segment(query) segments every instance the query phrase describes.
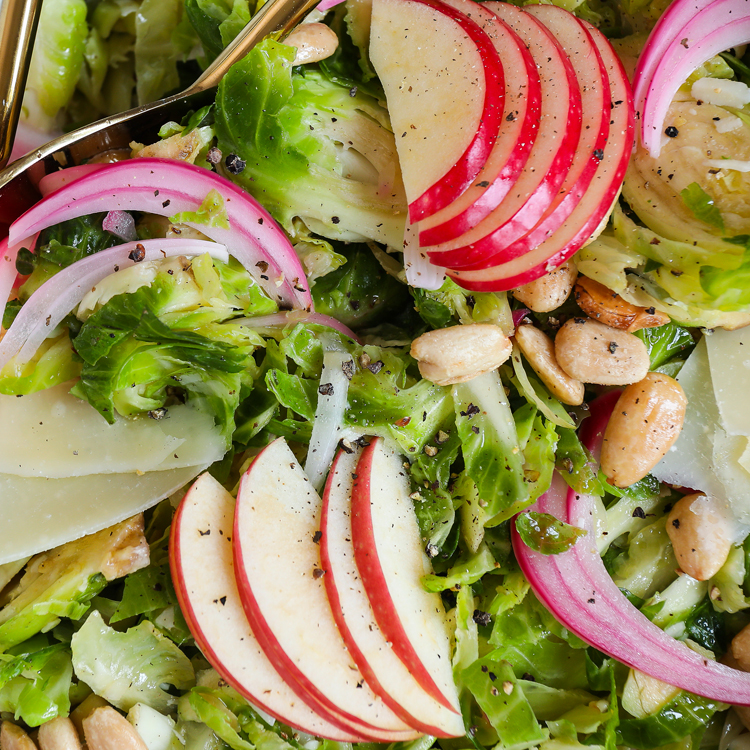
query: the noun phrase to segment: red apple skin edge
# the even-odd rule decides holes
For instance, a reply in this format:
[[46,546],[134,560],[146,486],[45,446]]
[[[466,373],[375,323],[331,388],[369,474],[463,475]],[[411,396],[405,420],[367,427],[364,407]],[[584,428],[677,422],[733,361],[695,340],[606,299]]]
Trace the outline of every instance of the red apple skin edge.
[[222,678],[248,700],[286,724],[286,720],[279,716],[268,706],[264,704],[263,700],[249,691],[224,669],[222,663],[211,646],[207,641],[202,630],[198,625],[196,617],[184,586],[184,581],[180,573],[179,560],[182,554],[179,534],[175,533],[182,521],[182,513],[185,503],[181,501],[173,519],[169,543],[169,555],[171,574],[179,607],[200,650]]
[[[581,221],[580,228],[567,240],[555,247],[555,234],[529,253],[529,266],[522,270],[514,261],[483,270],[463,274],[459,271],[448,271],[448,275],[462,287],[472,291],[506,291],[538,279],[562,264],[590,240],[613,207],[618,197],[631,152],[634,136],[634,115],[631,89],[622,64],[606,38],[599,31],[582,19],[577,20],[590,33],[608,69],[613,99],[617,96],[625,113],[622,131],[612,142],[619,141],[618,153],[600,182],[598,173],[581,200],[581,204],[587,203],[597,191],[596,207],[590,215]],[[609,156],[605,151],[605,157],[599,169],[607,168],[606,162]],[[570,220],[575,220],[577,211],[578,207],[572,212]],[[520,269],[511,271],[506,266]],[[567,221],[560,229],[566,229]]]
[[[233,532],[234,543],[235,574],[245,615],[257,640],[273,665],[287,684],[310,708],[327,721],[347,733],[355,732],[358,736],[363,737],[360,741],[381,742],[398,741],[381,730],[340,711],[317,689],[289,658],[274,635],[261,612],[250,581],[241,564],[242,535],[238,531],[238,516],[236,516]],[[242,491],[242,487],[253,466],[241,477],[238,498]]]
[[[491,37],[499,53],[505,69],[513,71],[506,81],[506,97],[502,128],[485,165],[471,186],[450,205],[421,222],[419,227],[424,247],[456,239],[483,220],[501,202],[514,186],[526,163],[538,133],[541,109],[541,89],[539,73],[531,54],[517,34],[501,19],[473,0],[467,0],[472,10],[467,15],[477,14],[476,20]],[[458,9],[462,0],[444,0]],[[439,233],[431,239],[429,232],[439,227]],[[507,44],[512,40],[515,44]]]
[[510,194],[475,227],[462,222],[463,233],[452,240],[446,240],[452,231],[444,238],[442,225],[420,230],[420,244],[426,249],[431,260],[441,266],[456,267],[470,261],[467,252],[475,262],[488,250],[517,239],[535,226],[553,202],[573,163],[582,125],[581,91],[571,61],[557,38],[538,19],[511,5],[501,4],[497,11],[489,6],[485,10],[500,14],[500,19],[509,25],[527,44],[537,64],[542,81],[542,117],[537,138],[527,161]]
[[370,477],[373,452],[377,445],[377,440],[373,440],[364,450],[357,466],[357,476],[355,480],[352,495],[352,526],[356,524],[357,532],[353,537],[355,560],[369,597],[378,624],[396,653],[429,695],[442,705],[451,710],[456,710],[442,693],[412,647],[401,622],[391,615],[397,609],[391,598],[381,566],[374,552],[376,548],[370,509]]
[[[276,718],[283,723],[309,733],[311,729],[302,726],[282,715],[264,702],[262,696],[253,692],[226,667],[205,635],[192,606],[181,569],[180,561],[183,553],[181,544],[184,510],[187,506],[187,494],[177,509],[173,522],[169,545],[169,556],[171,576],[173,581],[178,603],[196,643],[209,662],[223,679],[249,701]],[[349,731],[342,732],[333,724],[330,739],[347,742],[362,742],[367,740]]]
[[[553,202],[537,224],[526,233],[515,240],[504,232],[493,232],[461,249],[463,253],[456,251],[449,253],[427,253],[435,263],[459,271],[479,270],[499,265],[530,252],[560,227],[581,200],[595,175],[599,162],[596,154],[604,152],[609,134],[610,109],[601,102],[610,102],[609,81],[606,69],[596,46],[588,31],[577,22],[573,15],[555,6],[526,6],[523,11],[536,17],[543,23],[552,14],[550,21],[567,28],[577,28],[582,40],[578,42],[569,34],[566,39],[558,39],[564,47],[569,44],[572,48],[566,50],[575,67],[589,66],[593,69],[590,73],[585,69],[576,73],[580,79],[583,74],[589,82],[582,95],[584,103],[594,98],[591,92],[601,91],[601,95],[591,107],[583,106],[584,124],[572,166]],[[497,4],[492,0],[486,4],[491,11]],[[597,134],[593,143],[591,136]]]
[[[425,724],[411,715],[399,704],[392,698],[378,680],[365,655],[358,646],[344,618],[334,574],[334,566],[332,565],[326,541],[328,537],[328,485],[323,493],[323,510],[321,520],[321,562],[326,573],[324,581],[333,614],[340,631],[355,662],[370,686],[383,700],[399,718],[416,729],[430,735],[438,737],[448,737],[452,736],[435,727]],[[342,453],[338,452],[329,473],[327,484],[335,481],[336,469]]]
[[455,164],[444,176],[410,204],[409,209],[410,222],[414,223],[429,216],[446,207],[469,187],[487,161],[501,128],[505,101],[505,73],[497,51],[487,34],[472,20],[458,11],[436,0],[411,0],[428,6],[454,20],[472,40],[479,51],[483,63],[485,82],[485,98],[482,116],[478,130],[464,153]]

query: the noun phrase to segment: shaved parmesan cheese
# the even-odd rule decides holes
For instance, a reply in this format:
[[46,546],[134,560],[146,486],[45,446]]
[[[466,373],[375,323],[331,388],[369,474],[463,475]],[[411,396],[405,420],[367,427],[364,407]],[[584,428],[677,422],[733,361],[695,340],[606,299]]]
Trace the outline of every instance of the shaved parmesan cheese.
[[750,524],[750,404],[746,396],[750,391],[750,328],[732,331],[718,330],[703,337],[677,377],[689,400],[682,432],[672,448],[652,472],[661,481],[701,491],[727,504],[739,524],[736,534],[739,540]]
[[103,474],[53,479],[34,477],[22,477],[0,473],[0,516],[3,520],[4,533],[0,539],[0,564],[30,556],[108,527],[150,507],[177,491],[205,469],[206,464],[150,473],[141,476],[137,474]]
[[695,100],[715,106],[741,108],[750,102],[750,88],[742,82],[733,80],[704,77],[694,82],[691,88],[691,95]]
[[743,122],[738,116],[730,115],[713,122],[718,133],[724,133],[729,132],[743,128]]
[[710,383],[710,371],[706,347],[704,338],[698,345],[676,378],[684,390],[688,400],[684,424],[678,439],[652,473],[661,481],[702,491],[719,498],[724,492],[723,485],[713,470],[713,448],[714,426],[718,423],[719,415]]
[[745,173],[746,172],[750,172],[750,161],[745,161],[733,159],[708,159],[703,161],[703,166],[713,169],[727,169]]
[[724,429],[731,435],[750,435],[750,401],[748,397],[750,390],[750,327],[733,331],[717,330],[705,337],[713,389]]
[[172,470],[189,466],[208,465],[222,458],[226,449],[226,443],[212,417],[185,405],[176,405],[168,408],[162,418],[119,418],[112,426],[90,405],[68,393],[69,386],[64,385],[24,396],[0,396],[0,473],[17,476],[54,478],[79,477],[91,474],[121,474]]
[[748,443],[747,437],[728,434],[722,427],[717,427],[714,436],[714,446],[713,463],[714,471],[724,487],[724,495],[717,498],[726,500],[732,508],[734,514],[745,522],[750,523],[750,504],[749,500],[750,486],[750,474],[740,463]]
[[157,419],[147,417],[119,418],[112,426],[90,405],[68,393],[69,385],[63,385],[23,397],[0,396],[0,513],[5,533],[0,534],[0,564],[32,555],[110,526],[152,506],[181,488],[209,465],[224,455],[226,443],[212,417],[185,405],[171,406]]

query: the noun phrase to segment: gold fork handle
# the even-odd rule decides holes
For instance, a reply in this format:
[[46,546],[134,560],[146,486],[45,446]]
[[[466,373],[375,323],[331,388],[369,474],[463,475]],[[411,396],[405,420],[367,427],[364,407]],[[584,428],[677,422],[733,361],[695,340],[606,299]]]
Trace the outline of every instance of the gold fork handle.
[[0,0],[0,168],[4,167],[10,156],[22,103],[33,43],[38,23],[42,0]]
[[183,95],[204,91],[217,86],[233,63],[241,59],[264,37],[272,33],[277,33],[280,38],[289,33],[320,0],[283,0],[275,2],[270,0],[264,4],[234,41],[230,43],[212,63],[195,83],[186,90]]

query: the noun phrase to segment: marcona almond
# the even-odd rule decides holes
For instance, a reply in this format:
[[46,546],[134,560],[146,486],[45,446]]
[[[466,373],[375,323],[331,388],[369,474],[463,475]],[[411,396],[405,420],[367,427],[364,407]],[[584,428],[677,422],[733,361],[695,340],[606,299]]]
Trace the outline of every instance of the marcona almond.
[[515,335],[515,341],[533,369],[555,398],[565,404],[572,405],[580,405],[583,401],[585,389],[583,383],[570,377],[560,368],[555,357],[554,345],[551,339],[542,331],[531,325],[522,325],[517,328]]
[[585,383],[604,385],[626,385],[638,382],[644,378],[648,372],[650,363],[646,346],[639,338],[630,333],[610,327],[590,318],[577,318],[569,319],[560,329],[555,338],[555,352],[557,361],[561,368],[571,377]]
[[292,65],[297,65],[318,62],[328,58],[336,51],[339,42],[336,33],[326,24],[314,22],[300,24],[284,39],[282,43],[296,48],[296,55]]
[[83,700],[70,714],[70,718],[79,736],[83,734],[83,720],[91,714],[97,708],[109,706],[109,703],[96,694],[92,693]]
[[574,289],[574,296],[579,306],[588,316],[614,328],[632,332],[645,328],[659,327],[670,322],[669,317],[653,308],[638,307],[626,301],[616,293],[597,281],[580,275]]
[[683,425],[687,401],[683,390],[676,380],[660,373],[649,373],[644,379],[624,389],[616,404],[604,433],[601,454],[601,469],[616,487],[627,487],[646,476],[668,451],[678,437]]
[[569,298],[577,276],[577,271],[573,260],[568,260],[557,269],[512,291],[513,297],[534,312],[550,312],[561,306]]
[[[724,507],[716,498],[700,493],[694,493],[683,497],[675,504],[667,519],[667,532],[672,543],[676,558],[682,570],[696,580],[705,581],[713,577],[725,563],[731,549],[731,533],[730,522]],[[738,648],[738,653],[733,653],[740,662],[739,652],[743,657],[743,669],[750,669],[750,630],[745,636],[744,649]]]
[[81,750],[81,744],[79,736],[73,723],[68,717],[58,717],[41,725],[38,732],[37,740],[41,750]]
[[429,331],[414,340],[411,347],[411,354],[418,362],[420,372],[423,377],[438,385],[449,385],[467,381],[479,375],[496,369],[508,359],[512,350],[512,343],[498,326],[491,324],[470,324]]
[[99,707],[83,720],[83,732],[88,750],[148,750],[144,742],[130,723],[118,712],[113,707]]
[[18,726],[9,721],[3,721],[0,730],[0,750],[37,750],[36,745],[26,732]]

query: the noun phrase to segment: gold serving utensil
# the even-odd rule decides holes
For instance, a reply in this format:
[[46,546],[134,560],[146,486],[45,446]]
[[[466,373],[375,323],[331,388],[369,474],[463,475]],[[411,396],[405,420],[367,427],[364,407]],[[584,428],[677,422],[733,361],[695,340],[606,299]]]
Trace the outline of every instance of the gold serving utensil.
[[[0,172],[0,224],[9,225],[41,198],[36,186],[41,177],[60,168],[84,163],[93,157],[107,151],[128,148],[132,141],[147,143],[157,140],[160,127],[168,121],[180,121],[190,110],[196,110],[212,102],[215,88],[233,63],[241,59],[260,41],[269,34],[275,34],[279,39],[289,33],[320,0],[268,0],[231,44],[213,61],[196,82],[180,93],[103,119],[64,135],[32,151]],[[22,91],[17,91],[16,117],[20,106]],[[19,0],[0,0],[5,3]]]
[[5,166],[9,160],[21,107],[31,54],[43,0],[1,0],[0,5],[0,168]]

